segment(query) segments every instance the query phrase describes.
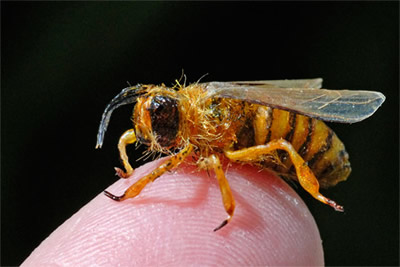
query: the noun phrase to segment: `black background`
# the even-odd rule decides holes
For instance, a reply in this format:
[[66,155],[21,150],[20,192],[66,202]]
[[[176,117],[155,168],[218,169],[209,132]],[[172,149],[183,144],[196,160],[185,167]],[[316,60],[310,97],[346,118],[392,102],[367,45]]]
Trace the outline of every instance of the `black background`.
[[[114,113],[102,150],[94,150],[98,124],[105,105],[128,83],[164,83],[171,85],[184,69],[189,81],[194,82],[204,74],[209,73],[202,81],[213,81],[324,77],[324,87],[332,89],[377,90],[385,93],[387,100],[374,116],[362,122],[351,125],[330,124],[345,144],[350,155],[353,171],[348,181],[323,193],[345,206],[346,213],[338,213],[314,200],[300,189],[298,191],[310,208],[320,229],[327,265],[399,265],[399,146],[398,79],[399,5],[395,2],[313,2],[303,3],[253,2],[249,3],[227,2],[210,3],[146,2],[1,2],[1,61],[1,265],[18,265],[58,226],[115,180],[113,166],[119,166],[116,144],[121,133],[131,127],[130,116],[132,107],[123,107]],[[135,168],[144,162],[135,162]]]

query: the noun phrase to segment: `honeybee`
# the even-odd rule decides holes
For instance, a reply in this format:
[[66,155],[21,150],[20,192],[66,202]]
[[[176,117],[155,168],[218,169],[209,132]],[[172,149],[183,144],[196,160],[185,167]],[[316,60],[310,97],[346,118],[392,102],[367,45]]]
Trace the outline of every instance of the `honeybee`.
[[381,92],[320,89],[322,85],[322,78],[315,79],[194,83],[187,86],[178,83],[172,87],[161,85],[138,85],[126,88],[113,98],[103,113],[97,137],[96,149],[102,147],[104,136],[112,113],[118,106],[135,103],[132,119],[134,127],[126,131],[119,139],[118,147],[124,170],[115,167],[118,177],[129,178],[134,171],[129,162],[125,147],[136,142],[147,145],[149,152],[159,152],[171,155],[164,163],[129,187],[122,196],[117,196],[105,191],[105,195],[116,201],[120,201],[136,197],[147,184],[154,181],[164,173],[177,167],[194,151],[195,161],[200,169],[213,170],[218,181],[222,196],[223,205],[228,216],[214,231],[223,227],[232,219],[235,208],[235,201],[220,161],[225,157],[231,161],[250,164],[271,169],[279,174],[299,182],[302,187],[315,198],[339,211],[343,211],[343,207],[319,193],[319,187],[327,188],[347,179],[351,171],[348,154],[343,144],[336,135],[323,121],[346,123],[352,123],[364,120],[373,114],[386,99]]

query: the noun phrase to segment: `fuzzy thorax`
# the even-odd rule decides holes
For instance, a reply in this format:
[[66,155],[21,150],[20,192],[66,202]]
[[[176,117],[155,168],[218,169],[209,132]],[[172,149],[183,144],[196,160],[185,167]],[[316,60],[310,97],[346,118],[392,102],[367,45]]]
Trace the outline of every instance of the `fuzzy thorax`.
[[[243,127],[246,112],[249,112],[247,104],[245,109],[242,102],[233,99],[213,98],[207,97],[208,93],[206,89],[201,85],[196,83],[186,87],[182,86],[177,86],[173,88],[169,88],[163,85],[159,86],[145,86],[146,93],[138,99],[135,109],[133,119],[135,127],[135,131],[141,142],[149,146],[150,152],[159,152],[168,154],[172,154],[172,150],[184,148],[190,142],[202,157],[206,157],[211,154],[216,153],[222,153],[222,151],[230,148],[237,140],[236,134],[239,128]],[[154,97],[162,95],[177,100],[179,113],[179,128],[176,135],[167,148],[162,146],[157,141],[156,133],[153,131],[156,123],[162,123],[157,121],[151,121],[149,113],[149,108]]]

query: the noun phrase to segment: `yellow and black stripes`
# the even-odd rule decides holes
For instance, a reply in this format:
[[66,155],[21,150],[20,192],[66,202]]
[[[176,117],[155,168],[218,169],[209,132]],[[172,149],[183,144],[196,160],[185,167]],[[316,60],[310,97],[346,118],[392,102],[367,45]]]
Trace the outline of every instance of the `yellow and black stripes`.
[[326,138],[324,142],[319,149],[311,158],[308,162],[309,167],[313,168],[317,162],[318,163],[320,161],[325,153],[326,152],[331,148],[333,139],[334,132],[330,129],[328,127],[328,133]]
[[321,187],[328,187],[336,185],[338,182],[346,180],[349,175],[351,171],[348,154],[345,149],[343,144],[335,134],[333,134],[332,139],[332,143],[330,149],[324,152],[322,157],[314,163],[313,169],[319,180]]
[[311,118],[307,118],[307,122],[308,126],[306,132],[306,138],[298,150],[299,154],[304,158],[307,154],[308,153],[315,127],[316,122],[317,121]]
[[289,113],[289,125],[290,129],[289,131],[284,138],[286,140],[289,142],[291,142],[294,135],[294,133],[296,126],[296,122],[297,114],[295,113]]
[[[254,114],[247,117],[252,120],[252,123],[247,122],[244,128],[240,129],[237,144],[234,149],[239,149],[256,145],[267,144],[272,141],[282,138],[291,143],[293,147],[305,161],[321,183],[322,188],[334,185],[338,182],[346,179],[350,172],[350,165],[348,161],[348,156],[342,143],[335,134],[324,122],[298,114],[262,106],[259,106]],[[292,162],[288,156],[287,151],[279,150],[277,154],[280,162],[272,162],[267,159],[260,163],[265,166],[283,174],[287,174],[291,177],[295,177],[295,171]],[[249,138],[255,138],[253,142],[249,141]]]

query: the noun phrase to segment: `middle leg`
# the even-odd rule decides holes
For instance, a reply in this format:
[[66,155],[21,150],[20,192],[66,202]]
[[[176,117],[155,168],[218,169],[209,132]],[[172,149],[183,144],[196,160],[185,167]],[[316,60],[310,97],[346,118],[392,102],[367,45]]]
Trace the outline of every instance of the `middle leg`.
[[199,167],[209,169],[207,168],[212,168],[214,171],[219,184],[220,189],[225,210],[228,214],[228,218],[223,221],[219,226],[214,229],[215,232],[220,229],[226,225],[230,222],[233,216],[235,208],[235,201],[233,196],[228,182],[226,178],[219,159],[216,155],[212,155],[207,158],[205,158],[199,163]]

